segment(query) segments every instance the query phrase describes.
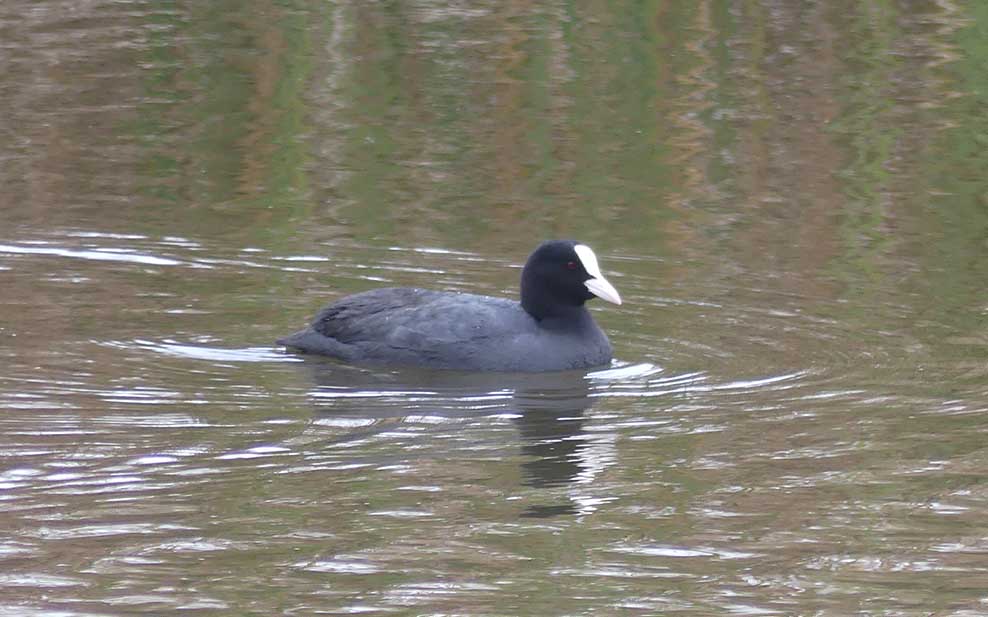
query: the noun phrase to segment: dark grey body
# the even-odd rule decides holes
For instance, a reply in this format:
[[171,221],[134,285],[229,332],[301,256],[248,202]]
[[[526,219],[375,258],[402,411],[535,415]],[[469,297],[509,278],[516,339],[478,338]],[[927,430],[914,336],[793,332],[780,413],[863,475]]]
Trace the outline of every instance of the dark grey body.
[[291,349],[334,357],[353,363],[417,366],[444,369],[536,372],[595,367],[610,363],[612,346],[584,306],[567,308],[565,316],[536,320],[517,301],[471,294],[434,291],[410,288],[385,288],[348,296],[324,308],[308,328],[276,341]]

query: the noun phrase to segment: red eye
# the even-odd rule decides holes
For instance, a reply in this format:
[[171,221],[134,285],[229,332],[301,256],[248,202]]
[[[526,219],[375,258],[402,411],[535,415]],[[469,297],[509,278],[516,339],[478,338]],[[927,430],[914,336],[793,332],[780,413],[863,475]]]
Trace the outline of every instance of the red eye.
[[574,261],[570,261],[566,263],[566,268],[570,270],[576,270],[577,268],[577,263]]

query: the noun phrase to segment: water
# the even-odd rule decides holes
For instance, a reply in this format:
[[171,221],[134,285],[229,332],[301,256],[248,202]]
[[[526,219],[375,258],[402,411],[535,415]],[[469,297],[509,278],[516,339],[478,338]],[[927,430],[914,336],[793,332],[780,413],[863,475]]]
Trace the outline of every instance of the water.
[[[563,615],[982,615],[988,613],[988,499],[987,162],[985,9],[976,3],[697,2],[510,5],[499,3],[274,3],[12,2],[0,6],[0,609],[0,615],[236,614]],[[593,247],[626,304],[593,307],[616,349],[615,365],[595,371],[525,376],[368,369],[284,354],[270,342],[304,323],[321,305],[344,294],[392,283],[513,296],[521,263],[539,239],[576,236]]]

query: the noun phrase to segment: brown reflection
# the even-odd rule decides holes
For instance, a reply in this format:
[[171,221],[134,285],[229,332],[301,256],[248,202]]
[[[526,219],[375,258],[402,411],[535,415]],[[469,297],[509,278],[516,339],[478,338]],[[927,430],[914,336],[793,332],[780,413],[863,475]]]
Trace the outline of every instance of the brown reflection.
[[[711,55],[711,49],[717,41],[718,32],[713,28],[710,1],[695,2],[693,15],[685,17],[687,29],[666,29],[664,38],[671,39],[671,43],[663,46],[662,51],[674,49],[682,53],[689,60],[681,61],[682,66],[662,77],[671,81],[672,91],[679,94],[669,102],[669,119],[676,130],[666,141],[672,147],[668,162],[678,176],[664,205],[677,216],[663,230],[675,252],[682,255],[688,253],[697,246],[697,233],[702,225],[709,222],[694,206],[715,197],[717,192],[711,181],[710,174],[711,159],[717,147],[712,130],[706,118],[707,112],[714,108],[718,84],[711,79],[715,63]],[[668,6],[655,17],[660,24],[665,22],[669,11]]]
[[[741,131],[746,175],[744,203],[746,207],[761,210],[766,219],[777,223],[752,226],[739,235],[748,262],[754,267],[778,267],[759,263],[759,256],[775,255],[802,275],[784,279],[788,291],[809,295],[823,294],[829,283],[818,278],[822,269],[837,252],[837,214],[843,206],[844,197],[834,174],[844,156],[833,143],[828,126],[840,110],[835,96],[841,69],[834,50],[836,37],[827,5],[815,5],[808,11],[788,3],[778,3],[771,8],[750,4],[745,23],[751,34],[750,57],[745,70],[745,77],[758,94],[750,99],[758,106],[747,109],[752,121]],[[773,246],[779,249],[766,254],[765,246]]]
[[42,226],[67,220],[78,225],[69,214],[81,215],[80,208],[95,201],[106,207],[117,208],[132,188],[133,149],[115,138],[117,127],[133,118],[136,84],[131,76],[138,57],[133,48],[117,45],[117,33],[138,28],[142,17],[96,3],[79,11],[78,3],[55,1],[40,7],[24,2],[5,3],[0,12],[0,40],[4,40],[3,72],[0,76],[0,186],[0,210],[17,221]]
[[494,174],[495,180],[492,188],[499,193],[506,204],[490,213],[502,224],[517,220],[525,206],[517,202],[515,196],[527,179],[523,163],[529,158],[525,147],[529,128],[523,98],[523,91],[526,86],[522,70],[532,61],[526,47],[531,41],[520,17],[532,8],[532,3],[525,0],[513,0],[500,3],[493,17],[497,29],[504,33],[497,42],[494,51],[495,68],[493,78],[491,132]]
[[278,88],[283,85],[283,73],[285,64],[294,60],[285,56],[289,49],[285,40],[286,32],[276,24],[281,17],[277,8],[269,2],[254,3],[255,11],[242,17],[245,29],[255,33],[257,60],[243,67],[250,76],[252,91],[246,102],[246,110],[252,119],[246,134],[237,144],[244,154],[244,161],[238,174],[240,194],[249,197],[256,197],[264,193],[270,174],[271,157],[278,151],[273,142],[278,136],[279,117],[288,110],[279,109],[276,97]]

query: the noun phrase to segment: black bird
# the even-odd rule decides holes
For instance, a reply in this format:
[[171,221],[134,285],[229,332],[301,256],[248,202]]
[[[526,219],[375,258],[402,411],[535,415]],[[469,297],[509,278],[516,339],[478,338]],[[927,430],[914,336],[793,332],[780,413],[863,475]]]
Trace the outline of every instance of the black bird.
[[482,371],[536,372],[595,367],[610,363],[613,348],[584,305],[593,296],[621,305],[619,293],[601,274],[594,252],[587,246],[571,240],[545,241],[530,255],[521,274],[521,302],[475,294],[436,291],[413,288],[383,288],[347,296],[324,308],[308,327],[276,342],[292,350],[335,357],[351,363]]

